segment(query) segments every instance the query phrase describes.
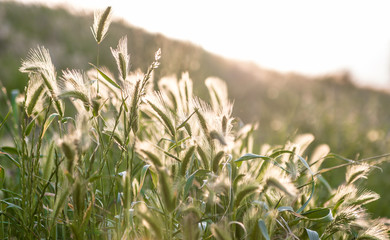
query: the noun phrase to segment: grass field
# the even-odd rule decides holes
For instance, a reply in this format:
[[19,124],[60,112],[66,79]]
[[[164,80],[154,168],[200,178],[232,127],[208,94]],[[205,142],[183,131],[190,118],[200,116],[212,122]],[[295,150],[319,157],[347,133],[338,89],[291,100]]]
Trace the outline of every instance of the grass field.
[[[367,186],[373,175],[380,172],[379,164],[388,160],[388,122],[383,120],[389,114],[382,102],[388,101],[388,94],[355,88],[349,81],[319,80],[296,79],[294,83],[289,82],[297,75],[282,76],[272,72],[267,72],[271,78],[281,77],[280,81],[250,81],[241,89],[228,90],[233,80],[224,81],[215,77],[207,77],[202,87],[198,87],[199,80],[193,80],[191,71],[178,76],[162,77],[164,61],[164,47],[149,49],[142,55],[151,62],[140,70],[133,69],[128,47],[130,35],[118,38],[111,48],[104,45],[109,33],[111,8],[95,13],[90,48],[96,51],[92,56],[88,55],[84,70],[66,69],[58,72],[50,48],[40,46],[31,48],[17,68],[28,81],[24,90],[6,92],[8,87],[2,89],[1,99],[3,108],[0,121],[0,154],[1,214],[0,237],[24,239],[251,239],[389,239],[386,220],[372,218],[366,208],[381,200],[376,191],[386,189],[386,183],[382,182]],[[229,94],[237,94],[247,95],[247,103],[236,100],[234,108]],[[383,204],[372,209],[376,213],[389,211]],[[247,124],[252,117],[260,114],[260,123]],[[301,87],[299,82],[310,82],[310,92]],[[352,108],[335,108],[341,102]],[[245,91],[251,87],[261,94]],[[210,65],[218,72],[221,65]],[[268,115],[258,109],[270,109]],[[355,102],[364,95],[365,102]],[[233,115],[242,113],[241,120]],[[210,101],[196,97],[197,93]],[[360,119],[364,111],[368,117]],[[111,57],[103,54],[107,49]],[[306,132],[316,129],[313,135]],[[90,33],[88,26],[83,31]],[[185,71],[179,67],[175,71]]]

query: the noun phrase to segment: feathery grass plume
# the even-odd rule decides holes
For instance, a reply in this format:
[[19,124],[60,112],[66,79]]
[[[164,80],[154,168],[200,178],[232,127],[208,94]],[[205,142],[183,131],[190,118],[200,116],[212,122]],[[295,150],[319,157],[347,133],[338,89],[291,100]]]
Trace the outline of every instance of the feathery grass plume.
[[43,72],[47,72],[51,74],[56,72],[53,64],[52,63],[49,51],[45,48],[42,46],[38,45],[36,49],[30,49],[26,59],[22,61],[22,65],[19,69],[21,72],[28,73],[38,74]]
[[367,179],[367,176],[370,171],[370,165],[363,163],[364,164],[354,165],[348,166],[346,172],[345,176],[347,184],[349,184],[353,183],[358,180],[364,178],[362,179]]
[[127,77],[129,72],[130,56],[128,53],[127,48],[127,36],[123,36],[119,41],[118,45],[116,49],[110,48],[111,52],[114,57],[116,61],[119,73],[122,81],[125,81]]
[[44,106],[43,107],[44,99],[44,88],[42,85],[41,80],[38,75],[34,74],[31,74],[30,77],[27,88],[26,93],[26,98],[25,107],[27,115],[30,116],[34,114],[38,113],[43,110]]
[[73,172],[73,168],[75,165],[76,160],[77,162],[77,154],[75,146],[70,142],[66,141],[61,141],[60,144],[59,144],[67,160],[66,163],[66,169],[68,173],[72,173]]
[[377,200],[380,198],[379,194],[376,193],[369,190],[361,190],[363,191],[359,192],[357,198],[356,197],[352,199],[351,200],[351,204],[354,205],[364,205]]
[[98,44],[100,44],[105,37],[106,37],[108,29],[111,23],[111,18],[112,14],[111,7],[107,7],[104,11],[100,10],[101,11],[95,11],[94,16],[94,22],[92,28],[91,26],[91,30],[95,39]]
[[216,240],[230,240],[232,239],[230,235],[228,233],[229,231],[225,228],[227,227],[221,224],[223,223],[217,224],[215,224],[215,223],[211,225],[211,232],[213,236],[214,236]]
[[169,103],[169,107],[174,110],[176,111],[178,109],[183,109],[183,103],[180,95],[180,91],[178,87],[178,82],[175,76],[168,76],[170,77],[165,77],[161,78],[158,82],[158,87],[160,91],[164,93],[168,97]]
[[52,63],[49,51],[42,46],[38,46],[37,49],[30,49],[28,56],[25,60],[22,61],[22,65],[19,70],[26,73],[39,75],[39,77],[44,85],[45,85],[48,91],[50,96],[54,102],[55,107],[59,115],[63,116],[64,111],[64,107],[62,103],[58,99],[59,90],[57,84],[55,67]]
[[371,223],[369,227],[355,239],[359,240],[388,240],[390,239],[389,234],[390,228],[383,224],[375,221],[372,223]]
[[313,173],[319,172],[318,171],[321,166],[321,165],[325,159],[325,157],[329,154],[330,150],[329,146],[326,144],[322,144],[318,146],[317,146],[311,155],[310,161],[310,167]]
[[362,209],[358,206],[350,206],[345,208],[338,212],[337,213],[333,221],[326,227],[324,232],[323,234],[324,238],[322,239],[326,239],[336,233],[342,231],[348,231],[354,223],[357,220],[361,218],[364,214],[364,210]]
[[264,179],[266,186],[272,186],[292,197],[298,196],[297,195],[298,191],[296,187],[292,182],[289,176],[285,176],[287,174],[280,169],[279,168],[272,165],[273,166],[269,166],[267,171],[264,176]]
[[181,176],[185,176],[185,174],[187,170],[188,165],[191,159],[196,148],[195,146],[191,146],[188,150],[184,157],[183,158],[181,163],[180,174]]
[[192,107],[193,92],[193,83],[189,76],[189,73],[187,72],[185,73],[183,73],[181,79],[180,79],[178,84],[179,90],[179,92],[181,96],[183,107],[184,108],[183,111],[187,114],[189,114],[190,110],[193,106]]
[[296,154],[286,154],[282,156],[282,162],[286,164],[289,171],[292,172],[292,179],[295,179],[299,174],[299,167],[301,162],[297,159],[299,159],[297,155],[302,156],[307,147],[313,142],[314,138],[315,137],[311,134],[301,134],[296,137],[293,142],[290,142],[286,144],[285,149],[287,149],[291,151]]
[[165,100],[165,96],[158,92],[154,94],[149,96],[147,100],[148,103],[153,110],[157,115],[156,115],[158,119],[162,122],[168,131],[169,134],[173,137],[175,136],[176,132],[173,123],[170,119],[175,119],[171,115],[169,110],[166,105]]
[[196,111],[196,115],[197,115],[199,121],[198,122],[202,130],[204,135],[209,143],[210,149],[214,149],[216,147],[215,146],[211,137],[210,132],[208,125],[208,122],[206,121],[205,114],[212,112],[208,105],[199,99],[195,99],[194,101],[194,105],[197,110],[198,108],[198,111]]
[[[64,97],[62,98],[70,97],[81,101],[86,110],[89,111],[91,105],[91,101],[90,99],[91,95],[90,91],[90,87],[86,86],[88,80],[86,80],[86,74],[80,71],[76,70],[72,70],[66,69],[68,70],[63,71],[63,76],[59,79],[59,83],[61,90],[59,97]],[[72,101],[76,108],[81,107],[74,101]]]
[[73,199],[74,211],[78,218],[82,216],[83,216],[85,206],[84,204],[84,200],[86,193],[85,184],[80,181],[82,180],[78,178],[73,185],[73,193],[72,191]]
[[109,119],[106,121],[106,125],[104,128],[103,133],[107,134],[108,136],[112,136],[114,140],[119,147],[123,149],[125,148],[125,143],[124,145],[123,139],[125,139],[125,134],[123,128],[123,124],[120,122],[119,122],[116,127],[116,123],[115,119]]
[[258,128],[258,123],[254,124],[247,124],[239,128],[235,135],[235,143],[234,148],[236,152],[237,155],[242,155],[249,152],[249,153],[254,152],[253,145],[254,147],[254,139],[253,134]]
[[89,120],[91,116],[86,114],[77,114],[76,117],[75,121],[77,129],[71,134],[75,134],[75,143],[79,152],[82,153],[86,152],[89,148],[92,141],[90,135],[91,130],[92,128],[91,121],[89,121]]
[[159,168],[163,166],[162,162],[161,161],[158,156],[151,152],[146,150],[141,150],[142,152],[145,156],[145,158],[146,158],[157,168]]
[[204,169],[209,170],[209,165],[210,167],[209,161],[203,149],[199,146],[197,146],[197,151],[201,160],[203,164]]
[[138,126],[139,114],[138,115],[139,102],[142,89],[140,89],[141,87],[141,80],[137,80],[135,84],[133,93],[131,97],[130,113],[129,124],[129,125],[135,134],[138,130]]
[[158,168],[159,182],[159,186],[160,194],[161,194],[164,205],[167,211],[170,212],[174,211],[176,206],[175,205],[176,198],[173,191],[172,186],[172,182],[169,176],[167,169],[163,168]]
[[[95,68],[92,68],[87,71],[88,80],[89,78],[91,82],[91,89],[90,91],[92,96],[90,97],[93,97],[97,95],[97,82],[99,82],[99,88],[102,88],[102,91],[98,93],[105,99],[115,100],[120,99],[121,90],[115,87],[106,80]],[[105,75],[111,79],[116,82],[114,75],[107,67],[103,66],[99,68]]]
[[248,185],[244,187],[241,187],[239,191],[236,193],[234,201],[234,207],[235,209],[239,207],[242,201],[247,197],[259,190],[259,186],[252,185]]
[[295,198],[297,191],[295,187],[292,183],[286,182],[282,182],[277,179],[273,177],[268,177],[266,181],[266,185],[275,187],[288,195]]
[[91,124],[87,123],[89,118],[85,116],[76,116],[76,126],[70,125],[69,124],[68,131],[62,138],[58,140],[58,144],[61,148],[66,158],[67,162],[66,166],[69,173],[72,173],[74,168],[78,162],[80,155],[89,148],[90,140],[89,135],[90,125]]
[[224,157],[225,153],[224,151],[219,151],[214,157],[212,161],[212,169],[214,173],[217,173],[218,171],[221,159]]
[[223,135],[219,133],[215,130],[212,130],[210,133],[210,137],[213,139],[218,140],[218,141],[221,145],[226,146],[227,144],[225,139]]
[[152,64],[152,66],[154,69],[158,68],[158,67],[160,64],[160,62],[159,62],[161,58],[161,48],[159,48],[155,53],[155,60]]
[[350,200],[355,198],[358,192],[358,190],[354,185],[350,184],[346,185],[344,184],[340,186],[339,186],[332,198],[329,201],[327,205],[330,204],[334,204],[336,209],[337,208],[340,207],[338,206],[344,203],[348,203],[349,201]]
[[183,239],[186,240],[190,240],[199,239],[200,235],[200,233],[198,223],[200,219],[201,214],[199,213],[199,209],[195,207],[189,207],[183,211],[183,217],[181,221],[181,229],[183,233]]
[[218,78],[214,77],[210,77],[205,80],[205,83],[208,89],[210,96],[211,100],[211,104],[214,110],[214,111],[218,112],[223,106],[228,104],[229,102],[228,97],[227,86],[225,82]]
[[154,234],[155,239],[163,239],[163,231],[162,233],[163,228],[161,226],[160,220],[159,218],[155,216],[151,216],[151,214],[150,213],[144,205],[140,205],[142,206],[137,210],[137,216],[138,216],[142,219],[142,223],[146,229],[144,230],[152,230]]
[[297,152],[296,153],[301,156],[302,156],[305,151],[309,145],[313,142],[315,138],[313,134],[307,133],[305,134],[301,134],[297,136],[294,140],[294,144],[298,146],[299,146],[299,151]]

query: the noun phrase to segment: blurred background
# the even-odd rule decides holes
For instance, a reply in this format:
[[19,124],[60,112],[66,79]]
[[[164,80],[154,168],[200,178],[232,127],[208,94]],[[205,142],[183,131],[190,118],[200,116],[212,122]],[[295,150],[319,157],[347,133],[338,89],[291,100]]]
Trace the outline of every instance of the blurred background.
[[[156,79],[168,75],[181,76],[182,72],[188,71],[195,84],[195,92],[204,99],[208,98],[203,82],[208,76],[216,76],[227,82],[231,99],[235,102],[234,113],[243,123],[258,122],[259,128],[256,141],[259,146],[263,144],[281,145],[302,133],[312,133],[316,138],[313,146],[324,143],[328,144],[333,152],[352,159],[376,156],[390,152],[390,30],[390,16],[386,11],[387,1],[327,1],[319,4],[309,1],[273,1],[269,3],[253,1],[188,1],[136,1],[123,5],[123,1],[59,1],[0,1],[0,81],[8,90],[15,89],[23,90],[27,82],[27,76],[18,72],[21,60],[26,57],[29,49],[41,44],[49,49],[58,73],[67,68],[89,69],[88,63],[96,61],[96,45],[90,30],[93,20],[93,10],[104,8],[109,4],[113,6],[114,22],[100,48],[100,63],[116,73],[115,62],[108,47],[116,47],[120,36],[127,35],[133,70],[139,69],[145,71],[153,59],[154,53],[158,48],[162,49],[161,67],[155,73]],[[383,196],[380,200],[367,206],[375,216],[390,216],[390,165],[382,164],[383,173],[374,169],[368,180],[368,186]],[[343,168],[327,176],[333,187],[343,181]],[[339,163],[332,161],[325,162],[328,167]]]

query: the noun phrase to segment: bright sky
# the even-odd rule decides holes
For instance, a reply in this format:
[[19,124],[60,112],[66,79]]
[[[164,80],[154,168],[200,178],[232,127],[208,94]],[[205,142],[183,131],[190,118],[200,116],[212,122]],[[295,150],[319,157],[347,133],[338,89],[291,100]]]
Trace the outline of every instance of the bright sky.
[[79,8],[98,9],[103,8],[109,5],[113,7],[114,16],[125,18],[131,24],[145,29],[151,32],[158,32],[172,38],[190,41],[210,51],[226,57],[252,61],[263,67],[283,71],[292,71],[307,74],[322,74],[342,70],[349,70],[353,76],[360,84],[390,88],[390,1],[384,0],[372,0],[368,1],[352,0],[329,0],[325,1],[305,0],[274,0],[270,1],[256,0],[231,0],[141,0],[137,1],[113,0],[109,1],[97,0],[22,0],[26,2],[67,3]]

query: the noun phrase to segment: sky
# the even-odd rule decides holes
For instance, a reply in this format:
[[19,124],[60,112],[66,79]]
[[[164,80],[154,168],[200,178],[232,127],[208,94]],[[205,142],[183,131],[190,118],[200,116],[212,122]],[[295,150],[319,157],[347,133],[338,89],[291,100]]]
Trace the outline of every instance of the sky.
[[294,72],[312,75],[319,75],[331,72],[349,71],[354,79],[361,85],[390,89],[390,1],[384,0],[372,0],[368,1],[352,0],[329,0],[325,1],[307,0],[274,0],[270,1],[260,0],[242,0],[238,1],[222,0],[137,0],[113,0],[109,1],[95,0],[21,0],[25,2],[43,2],[50,5],[61,4],[67,4],[72,6],[76,9],[102,9],[109,5],[113,7],[114,16],[124,19],[133,25],[155,33],[161,33],[168,37],[181,40],[189,41],[211,52],[230,58],[254,62],[262,67],[285,72]]

